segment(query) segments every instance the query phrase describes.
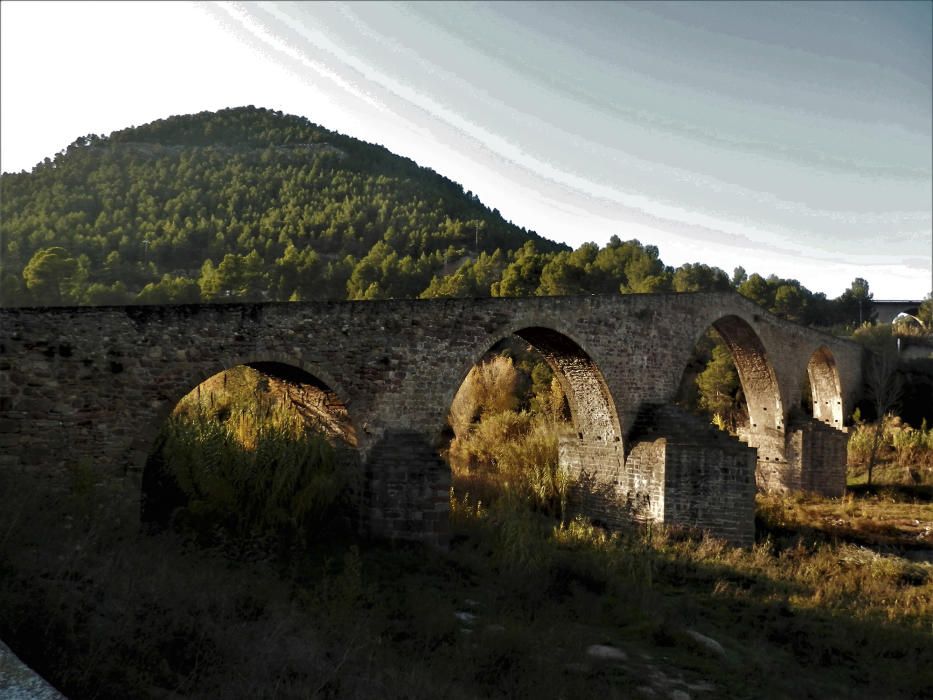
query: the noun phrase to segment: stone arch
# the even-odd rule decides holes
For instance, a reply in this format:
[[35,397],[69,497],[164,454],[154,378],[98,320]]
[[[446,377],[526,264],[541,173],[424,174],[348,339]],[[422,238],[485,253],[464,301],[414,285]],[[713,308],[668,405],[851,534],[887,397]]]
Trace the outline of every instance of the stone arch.
[[348,404],[342,397],[346,395],[334,389],[332,384],[321,377],[329,374],[308,367],[307,363],[290,356],[277,353],[264,353],[223,359],[219,362],[184,373],[184,378],[177,369],[162,381],[171,386],[156,408],[155,419],[148,423],[145,432],[135,440],[144,448],[135,452],[142,458],[142,464],[138,465],[138,491],[140,498],[140,514],[144,522],[159,520],[158,507],[147,506],[146,497],[148,491],[161,489],[158,463],[154,456],[159,450],[159,436],[165,422],[183,399],[206,382],[228,370],[243,366],[256,370],[293,404],[307,424],[322,434],[338,448],[340,465],[355,468],[358,460],[356,423],[351,416]]
[[[130,471],[142,471],[150,448],[157,437],[165,420],[170,416],[180,401],[193,389],[220,373],[238,366],[264,367],[264,373],[281,374],[280,379],[303,380],[325,392],[331,405],[340,405],[345,412],[350,425],[355,426],[359,425],[353,414],[351,397],[339,381],[326,370],[292,355],[274,352],[268,352],[224,357],[215,362],[199,365],[184,364],[181,368],[173,367],[155,382],[167,388],[161,393],[152,418],[134,441],[135,455],[134,461],[140,463],[130,465]],[[354,427],[352,440],[346,441],[355,448],[357,432]]]
[[579,344],[566,335],[545,327],[536,326],[522,329],[513,333],[527,342],[539,352],[554,371],[568,400],[573,423],[579,438],[602,440],[606,442],[621,442],[621,431],[615,407],[602,373],[593,359]]
[[483,350],[466,361],[460,370],[454,385],[445,392],[444,406],[448,408],[470,370],[491,349],[502,340],[512,335],[522,338],[543,357],[554,372],[567,399],[575,432],[580,439],[608,442],[621,442],[622,436],[617,410],[604,377],[596,362],[579,341],[567,333],[533,321],[513,323],[487,336]]
[[841,383],[834,356],[825,345],[818,348],[811,356],[807,365],[807,376],[809,380],[813,413],[813,418],[838,429],[842,429],[844,420]]
[[283,364],[278,362],[261,361],[248,363],[244,365],[259,372],[278,387],[298,409],[304,418],[332,440],[338,440],[350,447],[357,447],[357,435],[346,404],[337,393],[325,382],[307,371],[289,364]]
[[199,379],[198,384],[224,370],[243,365],[250,367],[279,378],[306,381],[332,395],[332,400],[340,402],[350,418],[350,422],[354,425],[359,424],[350,416],[352,400],[349,393],[342,383],[325,368],[314,363],[310,363],[298,356],[277,352],[260,352],[226,357],[221,362],[221,367],[207,372]]
[[[749,321],[735,313],[727,313],[701,325],[702,330],[695,337],[694,348],[711,328],[717,332],[728,349],[739,378],[748,414],[748,426],[737,426],[737,439],[755,450],[754,481],[760,489],[769,489],[784,485],[788,480],[786,437],[788,430],[784,394],[762,339]],[[753,518],[753,510],[747,510],[748,503],[743,501],[735,506],[749,518]],[[698,435],[700,431],[695,429],[694,434]]]
[[[710,324],[723,339],[729,349],[736,367],[745,397],[749,414],[749,433],[783,433],[785,428],[784,419],[784,405],[779,383],[764,346],[758,335],[748,322],[736,315],[726,315]],[[695,344],[699,341],[706,329],[696,339]]]

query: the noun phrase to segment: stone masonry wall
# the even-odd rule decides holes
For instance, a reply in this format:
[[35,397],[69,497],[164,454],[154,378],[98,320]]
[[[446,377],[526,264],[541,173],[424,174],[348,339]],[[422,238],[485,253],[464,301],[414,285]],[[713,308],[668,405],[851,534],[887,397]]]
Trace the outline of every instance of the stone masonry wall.
[[740,440],[757,451],[756,481],[758,490],[766,492],[781,492],[801,489],[801,456],[800,440],[793,433],[787,434],[782,431],[753,432],[746,428],[740,428],[737,433]]
[[819,421],[811,420],[796,429],[794,433],[800,436],[801,452],[802,489],[830,497],[841,497],[845,490],[847,451],[849,436],[847,432],[835,429]]
[[[778,451],[774,446],[763,459],[760,448],[756,474],[758,488],[763,491],[783,492],[805,490],[831,497],[838,497],[844,493],[846,480],[847,447],[849,436],[846,430],[838,430],[818,420],[798,418],[794,419],[783,437],[783,458],[775,457]],[[755,446],[757,436],[742,432],[740,437],[751,446]]]
[[576,510],[611,528],[621,528],[632,522],[662,522],[703,530],[739,545],[750,545],[754,539],[754,506],[756,451],[726,434],[707,426],[703,421],[673,406],[655,407],[641,415],[627,456],[618,445],[565,437],[560,440],[560,461],[577,481],[571,499]]
[[368,534],[377,536],[389,533],[401,539],[418,540],[443,546],[449,538],[448,521],[450,490],[450,470],[439,457],[437,449],[426,442],[422,434],[412,431],[394,431],[386,434],[373,449],[365,471],[362,509],[364,528]]
[[[206,378],[237,364],[278,363],[308,372],[346,406],[347,431],[352,428],[364,473],[371,481],[365,508],[369,531],[382,536],[443,541],[446,513],[447,470],[435,458],[452,398],[471,366],[502,338],[536,328],[528,337],[545,338],[555,366],[570,370],[579,409],[573,417],[577,434],[602,440],[577,447],[604,484],[614,482],[623,446],[635,464],[651,450],[629,448],[630,435],[642,406],[670,402],[698,338],[721,318],[740,319],[760,342],[764,357],[773,367],[773,406],[799,405],[799,386],[813,352],[822,347],[833,357],[839,374],[844,414],[851,413],[852,383],[860,380],[861,349],[847,342],[779,320],[734,293],[712,294],[660,294],[508,299],[240,304],[30,309],[0,309],[0,469],[40,474],[51,498],[68,486],[72,467],[81,463],[124,498],[128,513],[139,513],[141,475],[159,429],[180,398]],[[665,497],[637,484],[632,470],[630,492],[651,496],[636,511],[663,518],[657,506]],[[638,469],[643,484],[652,484],[653,467]]]
[[754,509],[756,450],[675,406],[646,406],[638,420],[631,453],[625,467],[634,471],[648,469],[648,478],[656,484],[659,478],[663,489],[661,514],[653,519],[666,523],[704,530],[738,545],[750,545],[754,539]]
[[691,444],[668,443],[665,458],[665,505],[663,523],[682,525],[708,531],[713,535],[737,545],[748,546],[754,543],[755,481],[754,475],[756,462],[755,451],[725,435],[720,445],[695,441]]
[[587,440],[572,436],[562,436],[559,440],[559,462],[562,468],[568,469],[573,484],[569,497],[569,516],[580,514],[612,528],[621,528],[639,517],[639,504],[628,497],[631,493],[623,466],[624,457],[620,443],[607,443],[593,439]]
[[663,522],[665,509],[665,478],[666,441],[662,438],[651,441],[645,440],[634,441],[626,457],[624,468],[626,489],[625,502],[629,504],[635,519],[641,522]]

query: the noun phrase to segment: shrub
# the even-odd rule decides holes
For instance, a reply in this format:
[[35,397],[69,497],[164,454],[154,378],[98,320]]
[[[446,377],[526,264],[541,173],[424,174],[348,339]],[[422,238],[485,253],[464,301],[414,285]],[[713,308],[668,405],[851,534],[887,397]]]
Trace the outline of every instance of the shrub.
[[872,324],[865,322],[853,332],[852,337],[853,340],[879,354],[883,354],[886,350],[890,350],[895,345],[894,334],[894,330],[890,324]]
[[[889,414],[884,417],[879,455],[900,467],[909,470],[924,468],[928,469],[933,468],[933,429],[927,427],[925,420],[919,429],[902,422],[900,418]],[[848,455],[850,466],[864,466],[868,460],[877,424],[859,423],[851,433],[848,445]]]
[[[271,392],[260,374],[244,366],[216,375],[183,399],[162,430],[154,466],[160,475],[149,483],[159,483],[160,488],[176,492],[179,507],[174,512],[175,524],[208,541],[218,534],[240,538],[275,535],[304,536],[330,513],[348,484],[346,470],[340,468],[337,451],[323,436],[313,431],[291,405]],[[148,493],[146,499],[157,499],[165,494]]]
[[219,528],[239,536],[263,535],[282,531],[305,532],[310,525],[321,520],[335,503],[345,484],[337,467],[334,448],[322,437],[306,431],[300,420],[280,408],[260,422],[256,415],[246,410],[235,410],[223,423],[205,414],[173,416],[166,425],[163,451],[164,469],[175,481],[187,500],[178,516],[203,534]]
[[496,356],[472,368],[455,396],[451,406],[449,422],[456,435],[461,435],[467,432],[475,421],[481,416],[515,410],[518,406],[517,392],[521,379],[518,370],[514,367],[512,359],[504,356]]
[[524,412],[506,411],[487,416],[472,426],[472,430],[452,441],[448,455],[457,491],[470,494],[486,502],[492,502],[502,493],[527,504],[531,509],[558,516],[563,513],[570,484],[569,474],[558,466],[558,430],[556,425],[545,418]]
[[913,467],[928,467],[933,466],[933,429],[928,428],[925,419],[920,428],[915,429],[906,424],[898,425],[890,430],[891,444],[895,452],[895,458],[898,465],[908,468]]
[[867,462],[870,452],[875,428],[873,425],[862,423],[856,426],[852,431],[848,443],[848,459],[851,464],[857,464],[861,465]]

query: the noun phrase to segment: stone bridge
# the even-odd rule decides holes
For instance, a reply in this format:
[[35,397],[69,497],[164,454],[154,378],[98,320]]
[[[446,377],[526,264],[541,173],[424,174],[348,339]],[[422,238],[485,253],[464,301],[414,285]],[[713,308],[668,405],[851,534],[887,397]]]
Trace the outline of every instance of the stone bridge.
[[905,313],[916,317],[923,302],[922,300],[873,300],[872,306],[876,314],[876,321],[879,323],[892,323],[899,314]]
[[[0,469],[35,475],[50,493],[66,488],[71,467],[89,464],[101,483],[112,484],[138,522],[143,472],[161,426],[183,395],[221,370],[243,364],[319,395],[346,427],[343,437],[357,455],[361,479],[358,497],[360,526],[371,535],[444,543],[447,531],[450,471],[440,457],[451,401],[471,367],[502,339],[517,334],[541,353],[556,372],[568,398],[574,431],[560,438],[560,460],[575,476],[574,508],[612,527],[637,519],[698,527],[744,545],[754,538],[754,488],[803,489],[839,496],[845,485],[846,416],[851,413],[862,384],[862,350],[850,342],[781,320],[732,292],[463,300],[439,300],[0,309]],[[722,335],[733,354],[747,400],[750,425],[738,440],[672,404],[697,342],[712,326]],[[800,406],[807,377],[812,388],[812,410]]]

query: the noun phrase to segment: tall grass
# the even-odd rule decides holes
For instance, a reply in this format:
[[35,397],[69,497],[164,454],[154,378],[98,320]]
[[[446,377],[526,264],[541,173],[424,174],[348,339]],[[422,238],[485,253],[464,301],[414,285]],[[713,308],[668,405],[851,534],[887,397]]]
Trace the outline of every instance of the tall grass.
[[265,535],[285,529],[303,533],[311,523],[321,520],[335,502],[345,484],[337,464],[334,448],[321,436],[306,431],[300,421],[281,408],[270,412],[263,421],[247,409],[233,411],[223,423],[205,413],[173,416],[165,426],[162,453],[165,471],[173,477],[188,501],[176,516],[186,525],[204,533],[218,527],[238,536]]
[[[925,419],[919,428],[913,428],[894,415],[886,414],[882,419],[879,455],[881,463],[881,473],[890,475],[892,471],[899,476],[894,477],[896,482],[917,483],[933,483],[933,428],[928,427]],[[878,427],[877,423],[858,423],[851,432],[848,447],[849,470],[857,473],[865,468],[870,457],[872,442]]]
[[569,474],[558,465],[558,437],[562,424],[560,418],[564,400],[558,383],[553,379],[546,384],[547,388],[527,401],[540,409],[537,413],[516,409],[523,401],[515,394],[522,381],[510,358],[498,356],[478,365],[467,377],[453,402],[449,422],[455,433],[447,452],[456,494],[487,503],[500,499],[516,501],[533,510],[556,516],[563,515],[570,485]]
[[[309,429],[303,419],[284,400],[269,394],[257,372],[243,368],[184,399],[162,430],[157,466],[180,493],[182,501],[173,516],[175,525],[204,539],[220,536],[243,539],[279,535],[304,537],[329,514],[349,484],[347,470],[341,468],[336,449],[323,436]],[[159,498],[161,494],[147,494],[147,499]]]
[[488,503],[501,498],[510,498],[522,502],[531,509],[560,517],[565,507],[570,484],[569,473],[558,465],[558,430],[552,422],[525,412],[507,411],[489,416],[474,425],[472,430],[452,441],[448,454],[455,490]]

